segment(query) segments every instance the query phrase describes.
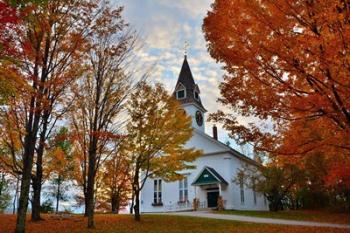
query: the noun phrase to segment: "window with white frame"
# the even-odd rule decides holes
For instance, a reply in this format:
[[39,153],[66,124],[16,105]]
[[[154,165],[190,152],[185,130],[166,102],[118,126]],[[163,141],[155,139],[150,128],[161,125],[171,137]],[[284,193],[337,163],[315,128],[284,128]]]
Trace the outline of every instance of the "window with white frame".
[[256,183],[254,178],[252,181],[253,188],[252,186],[253,191],[253,195],[254,205],[258,204],[257,203],[257,198],[256,187]]
[[188,200],[188,181],[186,176],[184,179],[179,181],[179,202],[187,202]]
[[160,179],[155,179],[154,182],[154,204],[161,204],[162,202],[162,180]]
[[243,174],[240,174],[239,178],[240,188],[240,192],[241,204],[244,204],[245,199],[244,194],[244,179]]
[[186,93],[185,89],[180,89],[182,90],[178,90],[176,93],[176,98],[179,99],[184,99],[186,97]]

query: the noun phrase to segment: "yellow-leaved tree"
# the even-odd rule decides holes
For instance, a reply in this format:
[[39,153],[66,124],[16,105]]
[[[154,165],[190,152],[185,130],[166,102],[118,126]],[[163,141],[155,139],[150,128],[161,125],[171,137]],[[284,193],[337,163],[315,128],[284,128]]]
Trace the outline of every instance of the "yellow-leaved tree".
[[184,148],[185,144],[192,136],[191,118],[185,114],[177,100],[173,99],[160,84],[156,84],[154,87],[144,81],[141,81],[128,101],[127,110],[130,117],[130,121],[127,126],[127,137],[122,144],[125,151],[129,156],[131,171],[131,180],[135,203],[134,207],[136,221],[140,221],[140,193],[148,177],[158,177],[168,181],[177,180],[183,178],[179,171],[192,168],[191,162],[201,155],[202,152],[193,148]]

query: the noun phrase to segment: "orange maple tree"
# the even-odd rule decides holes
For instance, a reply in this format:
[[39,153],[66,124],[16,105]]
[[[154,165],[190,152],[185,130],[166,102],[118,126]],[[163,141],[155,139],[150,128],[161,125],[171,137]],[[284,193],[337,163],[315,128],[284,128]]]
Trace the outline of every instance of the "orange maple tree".
[[[272,154],[304,154],[316,150],[346,154],[350,154],[350,65],[349,61],[350,49],[350,13],[349,2],[340,0],[321,1],[313,0],[307,1],[287,0],[277,1],[269,0],[265,1],[251,0],[216,0],[204,21],[203,28],[208,45],[209,53],[219,62],[224,63],[224,68],[227,72],[220,87],[222,96],[219,100],[223,105],[246,117],[254,117],[259,119],[247,125],[239,124],[234,113],[220,111],[212,115],[212,119],[223,123],[224,128],[239,140],[253,142],[257,149],[268,151]],[[261,128],[261,122],[267,122],[270,126],[267,130]]]
[[122,150],[117,149],[113,156],[106,161],[102,169],[101,176],[101,184],[97,192],[97,208],[100,209],[110,210],[114,213],[119,213],[120,209],[126,207],[128,203],[129,197],[131,193],[130,170],[130,165],[126,154],[123,154]]
[[[69,99],[65,92],[73,81],[77,78],[83,68],[81,61],[82,55],[85,49],[85,38],[90,34],[91,15],[95,5],[92,1],[39,1],[43,4],[35,4],[29,1],[22,1],[16,9],[21,12],[30,9],[30,16],[21,18],[19,30],[14,30],[10,27],[6,27],[6,34],[14,36],[16,48],[21,52],[20,56],[13,56],[13,60],[17,61],[9,64],[1,63],[1,68],[15,74],[18,79],[23,85],[16,87],[16,95],[11,96],[10,107],[1,110],[15,120],[14,124],[20,133],[21,157],[20,171],[21,175],[21,185],[16,232],[25,232],[25,220],[30,188],[30,181],[33,180],[33,201],[32,216],[33,220],[39,220],[41,187],[43,172],[43,158],[46,142],[51,130],[61,115],[62,105]],[[35,172],[31,171],[35,162]],[[8,3],[13,1],[5,1]]]

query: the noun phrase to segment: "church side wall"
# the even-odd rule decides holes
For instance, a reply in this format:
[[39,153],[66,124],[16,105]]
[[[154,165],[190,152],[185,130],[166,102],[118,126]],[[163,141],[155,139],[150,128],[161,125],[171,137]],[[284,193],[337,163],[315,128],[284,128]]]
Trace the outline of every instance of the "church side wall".
[[263,194],[259,193],[256,193],[256,204],[254,201],[254,191],[250,188],[245,185],[243,190],[244,192],[244,202],[241,202],[241,191],[240,184],[236,181],[237,171],[245,165],[247,165],[247,163],[237,158],[238,157],[231,156],[230,162],[231,166],[230,171],[232,171],[231,176],[229,183],[229,191],[228,189],[229,195],[234,198],[227,199],[227,204],[226,209],[247,210],[268,210],[268,205]]
[[[254,195],[253,190],[246,187],[244,189],[244,203],[241,203],[240,188],[239,184],[236,184],[234,179],[238,170],[242,165],[243,162],[230,154],[222,154],[203,156],[197,159],[194,163],[196,169],[181,172],[187,175],[188,179],[188,209],[190,209],[194,198],[197,195],[201,202],[206,202],[207,195],[206,190],[191,185],[205,166],[208,166],[216,170],[229,184],[226,186],[222,186],[222,190],[221,194],[225,202],[225,209],[252,210],[267,210],[268,208],[265,203],[263,195],[257,194],[257,201],[255,205],[254,200]],[[166,182],[162,181],[162,198],[163,206],[152,206],[154,191],[154,180],[149,178],[146,182],[141,194],[141,212],[156,212],[179,211],[187,208],[178,209],[179,194],[179,181],[171,182]]]

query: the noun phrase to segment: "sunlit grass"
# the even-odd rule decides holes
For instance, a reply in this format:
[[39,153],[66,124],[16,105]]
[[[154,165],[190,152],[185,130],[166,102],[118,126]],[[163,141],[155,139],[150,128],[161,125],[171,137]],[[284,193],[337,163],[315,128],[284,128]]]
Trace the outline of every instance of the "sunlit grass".
[[[107,233],[299,233],[303,232],[318,233],[333,233],[337,232],[341,233],[350,232],[350,230],[325,228],[303,227],[246,223],[234,221],[217,220],[209,219],[174,216],[146,215],[142,216],[142,220],[140,223],[134,222],[132,216],[128,215],[114,215],[106,214],[104,215],[96,215],[96,230],[86,230],[86,219],[81,216],[74,216],[65,220],[57,220],[48,215],[44,216],[45,220],[37,223],[27,221],[27,233],[59,233],[57,232],[71,233],[86,232]],[[11,215],[0,215],[0,233],[10,233],[14,232],[15,220],[15,216]]]

